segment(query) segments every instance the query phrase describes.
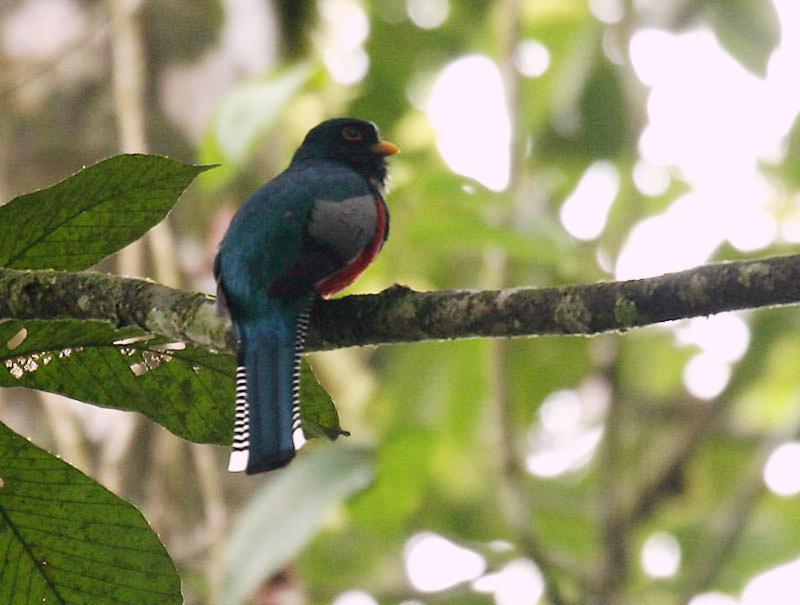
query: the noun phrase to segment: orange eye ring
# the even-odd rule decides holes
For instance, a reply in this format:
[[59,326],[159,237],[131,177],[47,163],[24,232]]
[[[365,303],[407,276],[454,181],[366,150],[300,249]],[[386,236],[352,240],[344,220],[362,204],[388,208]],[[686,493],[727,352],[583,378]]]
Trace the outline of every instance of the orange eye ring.
[[350,141],[362,141],[363,137],[362,133],[356,127],[347,126],[342,129],[341,134],[344,139]]

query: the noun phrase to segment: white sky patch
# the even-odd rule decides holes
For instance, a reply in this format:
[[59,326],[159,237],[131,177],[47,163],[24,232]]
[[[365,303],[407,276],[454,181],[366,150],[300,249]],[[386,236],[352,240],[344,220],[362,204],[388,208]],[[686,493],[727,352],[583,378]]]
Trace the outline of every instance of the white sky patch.
[[684,386],[690,394],[699,399],[710,400],[717,396],[726,388],[731,376],[731,369],[730,364],[709,353],[701,352],[691,358],[684,367],[683,376]]
[[717,198],[709,198],[696,192],[691,192],[679,197],[665,212],[643,219],[631,229],[617,259],[615,273],[617,279],[633,279],[653,276],[694,267],[707,261],[712,254],[724,240],[724,234],[715,205]]
[[589,166],[579,181],[574,191],[567,198],[560,209],[560,218],[563,225],[568,232],[575,237],[582,240],[592,240],[597,238],[602,232],[605,226],[609,211],[619,191],[620,181],[619,173],[614,165],[607,161],[598,161]]
[[369,57],[363,46],[369,34],[369,19],[361,4],[355,0],[319,0],[318,5],[322,24],[317,39],[324,62],[333,80],[340,84],[349,85],[359,82],[366,76],[369,66]]
[[486,560],[480,555],[432,532],[422,532],[411,537],[406,544],[405,551],[406,572],[412,585],[418,590],[425,592],[434,592],[444,590],[460,583],[472,580],[482,575],[486,569]]
[[800,455],[800,443],[796,442],[783,443],[771,453],[765,465],[763,476],[767,487],[774,493],[780,496],[789,497],[800,493]]
[[800,578],[800,559],[791,563],[777,567],[755,577],[746,585],[741,597],[741,605],[796,605],[798,600],[798,578]]
[[493,191],[501,191],[508,186],[510,169],[511,127],[500,73],[494,62],[482,55],[470,55],[451,62],[439,74],[433,86],[427,108],[427,114],[437,133],[437,146],[444,160],[454,172],[475,179]]
[[641,144],[644,157],[654,163],[680,166],[689,181],[696,185],[726,177],[741,178],[740,174],[732,173],[731,168],[748,168],[751,176],[755,159],[773,153],[789,130],[800,107],[800,91],[796,79],[796,70],[784,65],[789,48],[781,47],[774,56],[765,81],[748,71],[722,49],[711,31],[705,28],[681,34],[673,34],[658,30],[640,30],[631,39],[630,56],[637,75],[651,90],[647,106],[650,120]]
[[522,75],[527,77],[534,78],[542,76],[549,68],[551,59],[549,50],[545,45],[537,40],[529,38],[521,41],[515,49],[513,60],[515,66]]
[[684,346],[693,345],[698,346],[706,353],[724,362],[731,363],[740,360],[748,350],[750,339],[750,327],[740,315],[734,312],[728,312],[706,317],[698,317],[676,324],[674,328],[677,343]]
[[644,543],[641,554],[641,561],[642,567],[646,574],[653,578],[668,578],[674,576],[680,567],[682,555],[681,547],[676,538],[668,532],[655,532]]
[[793,207],[782,219],[780,225],[780,237],[783,242],[791,244],[795,244],[800,243],[800,193],[795,195]]
[[700,317],[680,322],[671,326],[678,345],[699,347],[702,351],[690,359],[684,367],[683,378],[684,385],[689,393],[698,398],[706,400],[714,398],[726,388],[732,373],[731,365],[743,357],[750,345],[750,328],[742,317],[737,313],[729,312],[706,317]]
[[666,192],[671,182],[671,175],[669,169],[663,166],[658,166],[651,164],[645,160],[640,160],[634,165],[633,176],[633,180],[636,187],[642,194],[653,197],[661,195]]
[[473,581],[472,586],[476,592],[494,594],[494,601],[496,605],[537,605],[544,593],[544,582],[541,572],[535,564],[525,559],[518,559],[510,562],[498,572],[485,575]]
[[450,9],[449,0],[406,0],[406,12],[413,23],[419,28],[429,30],[437,28],[444,24],[448,18]]
[[780,160],[785,152],[782,143],[800,110],[800,81],[797,77],[797,66],[800,55],[800,4],[793,0],[775,0],[782,24],[782,44],[772,55],[765,80],[751,74],[721,48],[714,35],[707,27],[680,34],[651,29],[638,30],[631,39],[630,56],[636,74],[650,89],[647,106],[649,120],[639,142],[640,157],[648,171],[638,167],[633,176],[638,188],[648,195],[657,194],[669,183],[648,180],[654,169],[674,167],[692,189],[661,214],[647,218],[633,228],[617,260],[616,275],[620,278],[644,277],[692,267],[707,261],[712,252],[726,240],[741,251],[751,252],[770,246],[783,231],[770,210],[770,203],[780,195],[759,170],[760,159]]

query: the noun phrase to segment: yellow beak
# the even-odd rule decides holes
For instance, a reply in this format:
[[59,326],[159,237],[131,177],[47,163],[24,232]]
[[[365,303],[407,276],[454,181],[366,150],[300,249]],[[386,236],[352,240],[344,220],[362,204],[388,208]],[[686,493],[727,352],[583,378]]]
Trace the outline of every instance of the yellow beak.
[[370,149],[372,152],[382,156],[390,156],[395,154],[400,151],[399,147],[392,143],[384,140],[382,140],[377,143],[371,146]]

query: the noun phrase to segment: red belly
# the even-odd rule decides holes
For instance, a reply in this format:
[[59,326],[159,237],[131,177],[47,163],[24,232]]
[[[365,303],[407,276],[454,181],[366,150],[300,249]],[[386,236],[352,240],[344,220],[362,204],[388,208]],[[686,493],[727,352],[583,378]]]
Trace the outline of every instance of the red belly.
[[386,207],[382,199],[376,197],[377,217],[375,235],[369,245],[349,264],[339,271],[321,280],[315,284],[314,288],[323,298],[327,298],[337,293],[353,283],[374,259],[382,248],[385,239],[387,224],[387,212]]

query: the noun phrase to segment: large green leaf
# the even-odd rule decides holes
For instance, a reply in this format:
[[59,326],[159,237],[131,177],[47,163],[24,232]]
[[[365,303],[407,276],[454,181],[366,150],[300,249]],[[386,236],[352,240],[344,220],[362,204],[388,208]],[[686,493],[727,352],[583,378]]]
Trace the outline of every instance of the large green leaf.
[[104,322],[52,321],[16,321],[0,322],[0,386],[21,386],[59,393],[83,401],[120,409],[136,411],[146,415],[181,437],[200,442],[229,443],[232,435],[235,362],[232,357],[197,348],[174,348],[182,345],[168,343],[162,338],[150,337],[135,329],[117,330]]
[[10,605],[52,604],[65,605],[101,605],[105,604],[160,605],[182,602],[180,579],[165,549],[138,510],[71,466],[42,450],[0,423],[0,550],[3,562],[0,566],[0,602]]
[[88,268],[141,236],[163,218],[195,176],[210,167],[189,165],[163,157],[136,154],[115,156],[83,170],[51,187],[21,196],[0,207],[0,266],[21,269],[43,269],[80,270]]
[[271,475],[267,482],[253,497],[232,530],[227,548],[226,567],[221,600],[222,605],[239,605],[255,593],[258,587],[294,558],[316,533],[331,510],[350,496],[366,487],[373,477],[371,457],[364,451],[341,445],[322,445],[313,449],[286,468]]
[[[11,387],[21,386],[58,393],[83,401],[144,414],[179,436],[196,442],[230,443],[232,434],[235,361],[233,356],[171,342],[133,329],[118,330],[103,322],[25,320],[0,321],[0,386]],[[330,398],[318,384],[310,368],[304,363],[302,389],[302,414],[304,426],[309,437],[324,435],[332,439],[342,433],[336,411]]]

